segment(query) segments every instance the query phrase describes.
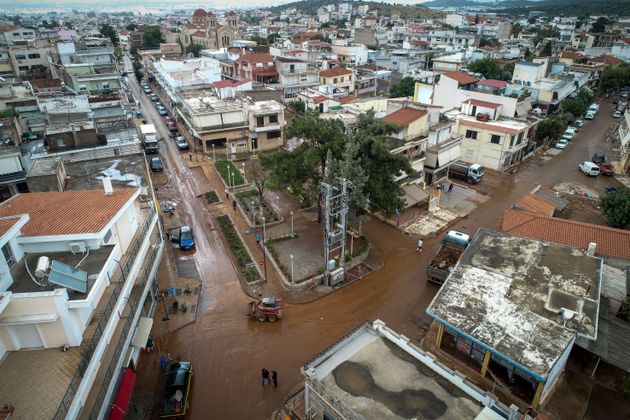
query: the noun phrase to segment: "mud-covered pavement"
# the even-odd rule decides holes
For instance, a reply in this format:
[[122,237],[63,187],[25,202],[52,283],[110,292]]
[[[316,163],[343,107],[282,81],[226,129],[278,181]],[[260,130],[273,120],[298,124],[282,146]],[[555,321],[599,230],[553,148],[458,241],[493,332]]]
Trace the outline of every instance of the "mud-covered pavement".
[[[194,372],[189,419],[227,418],[234,419],[260,419],[268,417],[301,382],[300,367],[306,362],[364,320],[382,319],[392,328],[414,340],[420,340],[430,321],[424,311],[439,287],[426,281],[425,269],[439,245],[439,238],[427,240],[422,255],[415,252],[415,241],[394,228],[374,220],[367,224],[366,233],[384,261],[384,267],[374,274],[311,303],[299,305],[285,305],[284,318],[277,323],[260,323],[248,320],[245,315],[248,297],[242,290],[239,280],[205,206],[197,196],[203,192],[205,184],[198,171],[193,172],[183,164],[153,106],[130,76],[130,84],[137,98],[141,99],[143,114],[160,128],[162,136],[161,153],[167,163],[170,185],[157,191],[159,196],[177,201],[184,220],[194,227],[197,243],[194,259],[202,281],[203,288],[196,322],[169,335],[162,349],[193,361]],[[610,104],[603,104],[596,120],[587,122],[568,149],[552,160],[545,162],[538,158],[529,160],[516,175],[505,176],[499,183],[491,199],[481,204],[472,214],[458,222],[453,228],[474,234],[479,227],[495,228],[504,209],[537,184],[551,187],[557,182],[575,180],[599,190],[615,181],[605,178],[588,179],[577,171],[577,163],[590,157],[606,134],[607,124],[612,124]],[[260,369],[278,370],[279,388],[260,386]],[[143,363],[141,359],[139,372],[142,376]]]

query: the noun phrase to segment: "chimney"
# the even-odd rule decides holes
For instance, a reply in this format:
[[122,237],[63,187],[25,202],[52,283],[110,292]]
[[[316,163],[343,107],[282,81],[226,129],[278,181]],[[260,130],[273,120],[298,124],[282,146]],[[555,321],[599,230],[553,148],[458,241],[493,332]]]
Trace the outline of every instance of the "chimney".
[[106,175],[103,179],[102,178],[104,190],[106,195],[112,195],[113,191],[112,183],[110,178],[107,176]]
[[592,242],[590,242],[586,253],[589,256],[593,256],[595,255],[596,247],[596,243]]

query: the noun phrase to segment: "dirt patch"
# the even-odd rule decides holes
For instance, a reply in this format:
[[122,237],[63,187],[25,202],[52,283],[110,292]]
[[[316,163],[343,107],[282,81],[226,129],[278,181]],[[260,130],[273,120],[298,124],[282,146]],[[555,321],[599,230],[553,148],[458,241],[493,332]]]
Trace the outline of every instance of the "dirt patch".
[[573,184],[563,183],[560,189],[553,188],[560,193],[559,197],[565,199],[568,203],[566,207],[556,215],[556,217],[593,224],[606,225],[606,220],[603,215],[599,203],[599,196],[597,192],[579,184]]
[[564,182],[554,185],[553,190],[562,194],[563,198],[567,198],[564,196],[584,196],[588,198],[597,199],[599,198],[599,193],[592,189],[580,183],[574,183]]
[[596,420],[604,418],[608,420],[625,419],[630,418],[630,404],[622,395],[602,386],[596,383],[593,388],[586,413],[584,417],[585,420]]
[[492,170],[485,168],[484,171],[484,176],[482,180],[479,184],[469,184],[468,187],[482,194],[489,196],[495,196],[497,191],[501,189],[504,182],[509,178],[509,174]]

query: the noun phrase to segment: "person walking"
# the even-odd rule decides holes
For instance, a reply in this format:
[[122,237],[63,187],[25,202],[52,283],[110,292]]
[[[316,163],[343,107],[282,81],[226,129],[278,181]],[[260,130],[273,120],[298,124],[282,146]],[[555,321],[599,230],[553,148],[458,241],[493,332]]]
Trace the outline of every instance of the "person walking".
[[423,240],[421,239],[419,239],[418,242],[417,250],[415,251],[419,252],[422,252],[423,246]]
[[160,361],[160,368],[162,371],[166,371],[167,364],[168,360],[168,357],[166,353],[165,353],[161,356]]
[[189,157],[190,161],[192,161],[193,155],[192,151],[189,150]]
[[229,189],[227,188],[224,190],[226,197],[227,198],[229,199]]
[[258,232],[255,236],[255,237],[257,244],[259,244],[261,239],[260,233],[259,235]]
[[276,371],[272,371],[272,380],[275,388],[276,386],[277,388],[277,378],[278,376]]
[[236,211],[237,207],[237,201],[234,199],[233,198],[232,204],[233,210]]
[[261,372],[262,378],[262,386],[264,387],[266,383],[270,383],[269,375],[269,371],[267,369],[263,368]]
[[451,182],[449,186],[448,191],[450,194],[453,191],[454,187],[454,183]]

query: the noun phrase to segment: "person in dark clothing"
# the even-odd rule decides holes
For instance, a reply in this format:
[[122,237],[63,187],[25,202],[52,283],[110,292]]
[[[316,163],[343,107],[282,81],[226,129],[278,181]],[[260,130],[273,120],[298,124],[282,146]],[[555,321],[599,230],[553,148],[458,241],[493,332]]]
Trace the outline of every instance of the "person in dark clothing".
[[272,380],[275,388],[276,386],[277,388],[277,380],[278,376],[276,371],[272,371]]
[[237,201],[235,200],[233,200],[232,203],[233,210],[236,210],[237,206]]
[[262,376],[262,386],[264,387],[266,383],[270,383],[269,375],[269,371],[267,369],[263,368],[261,372]]
[[451,182],[448,188],[448,191],[449,193],[453,191],[454,187],[454,183]]

